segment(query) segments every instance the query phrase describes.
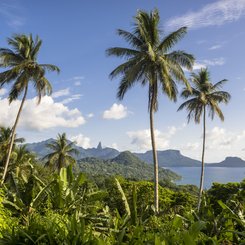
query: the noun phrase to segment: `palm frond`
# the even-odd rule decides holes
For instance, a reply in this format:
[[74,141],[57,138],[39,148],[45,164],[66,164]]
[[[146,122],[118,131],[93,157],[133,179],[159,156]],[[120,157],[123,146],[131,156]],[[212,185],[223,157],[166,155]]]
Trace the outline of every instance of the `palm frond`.
[[188,113],[188,122],[192,117],[196,121],[194,122],[199,123],[202,114],[205,108],[207,108],[209,112],[209,116],[213,119],[216,114],[223,122],[224,116],[221,110],[218,105],[220,103],[228,103],[231,97],[229,93],[224,91],[218,91],[227,80],[222,80],[214,85],[210,82],[210,75],[207,69],[202,69],[197,73],[191,73],[191,82],[193,85],[191,93],[185,89],[182,91],[181,96],[186,99],[189,99],[180,106],[178,110],[186,109]]
[[160,44],[158,48],[163,52],[168,52],[178,41],[182,39],[187,32],[187,27],[182,27],[178,29],[178,30],[171,33],[163,39],[163,40]]
[[192,70],[192,68],[194,64],[195,59],[194,56],[183,51],[179,50],[180,51],[174,51],[166,55],[166,58],[170,60],[175,63],[179,64],[180,66],[189,70]]
[[131,46],[139,49],[143,44],[143,41],[141,40],[135,35],[134,34],[124,30],[118,29],[117,32],[118,35],[123,37]]
[[212,86],[212,90],[214,91],[219,89],[223,87],[221,86],[225,85],[223,84],[229,81],[226,79],[224,79],[216,83]]
[[128,58],[134,57],[134,56],[139,54],[139,51],[131,49],[126,48],[114,47],[115,48],[110,48],[106,50],[106,54],[109,56],[123,57]]
[[55,71],[59,73],[60,71],[59,67],[56,66],[51,64],[40,64],[39,66],[43,68],[44,70],[51,71]]

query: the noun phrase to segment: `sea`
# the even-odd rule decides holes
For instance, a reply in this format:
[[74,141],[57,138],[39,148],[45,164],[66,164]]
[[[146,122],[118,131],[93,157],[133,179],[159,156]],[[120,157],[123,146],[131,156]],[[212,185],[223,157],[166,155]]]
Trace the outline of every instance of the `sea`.
[[[205,168],[204,179],[204,189],[208,189],[213,185],[211,184],[215,182],[222,183],[235,182],[239,182],[245,179],[245,167],[239,168],[216,167],[207,167]],[[177,184],[190,184],[194,185],[199,186],[200,182],[201,167],[172,167],[171,168],[167,168],[178,174],[183,177],[182,178],[181,180],[174,182]]]

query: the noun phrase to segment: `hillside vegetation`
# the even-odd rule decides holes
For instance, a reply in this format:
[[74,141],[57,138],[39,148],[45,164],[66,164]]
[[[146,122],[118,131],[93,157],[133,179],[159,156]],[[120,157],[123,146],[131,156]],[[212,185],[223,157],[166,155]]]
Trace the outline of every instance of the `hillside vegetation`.
[[[129,151],[126,151],[121,153],[116,157],[110,160],[103,160],[96,158],[85,158],[78,161],[78,165],[81,171],[89,175],[94,176],[100,175],[107,176],[115,176],[119,175],[124,177],[128,179],[141,180],[153,180],[154,177],[153,172],[153,165],[150,165],[142,161],[137,157]],[[159,181],[164,182],[169,182],[177,180],[181,178],[180,176],[169,170],[163,169],[159,169]]]

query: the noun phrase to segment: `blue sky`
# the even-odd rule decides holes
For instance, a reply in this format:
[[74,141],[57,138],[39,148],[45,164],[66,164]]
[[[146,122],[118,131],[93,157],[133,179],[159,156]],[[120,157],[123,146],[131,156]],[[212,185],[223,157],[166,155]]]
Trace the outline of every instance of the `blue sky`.
[[[110,47],[117,46],[126,47],[126,42],[116,35],[116,28],[131,30],[133,21],[138,9],[149,11],[158,8],[160,13],[161,21],[161,26],[167,34],[183,25],[188,26],[188,33],[174,49],[182,49],[194,55],[196,59],[195,72],[201,67],[208,67],[211,74],[212,81],[216,82],[225,78],[230,81],[222,89],[231,92],[232,98],[228,106],[221,106],[225,116],[225,122],[221,123],[218,119],[207,121],[207,151],[206,158],[208,162],[222,161],[226,156],[238,156],[245,159],[245,116],[244,112],[245,98],[245,71],[244,67],[245,47],[245,0],[197,1],[193,0],[185,1],[170,0],[162,1],[143,1],[135,0],[115,1],[110,0],[98,1],[93,0],[85,1],[45,0],[41,1],[21,0],[0,0],[0,47],[7,47],[6,38],[16,33],[39,35],[43,42],[39,57],[39,63],[50,63],[59,66],[61,70],[60,74],[47,74],[48,79],[53,83],[53,97],[44,97],[38,107],[35,102],[35,94],[31,88],[19,125],[18,134],[25,137],[28,142],[40,141],[52,137],[56,137],[57,133],[66,132],[69,138],[76,140],[78,144],[86,148],[96,146],[100,140],[103,146],[112,146],[120,150],[128,150],[142,152],[150,149],[149,121],[147,109],[147,89],[137,86],[130,90],[123,101],[117,101],[116,94],[119,81],[115,79],[111,81],[108,76],[111,71],[124,60],[105,56],[105,50]],[[155,124],[158,149],[179,149],[183,154],[200,160],[201,148],[202,126],[190,122],[187,126],[186,111],[176,112],[182,100],[173,103],[163,96],[159,96],[159,110],[155,116]],[[0,124],[7,126],[12,126],[20,101],[16,101],[9,106],[6,98],[9,88],[3,88],[0,92]]]

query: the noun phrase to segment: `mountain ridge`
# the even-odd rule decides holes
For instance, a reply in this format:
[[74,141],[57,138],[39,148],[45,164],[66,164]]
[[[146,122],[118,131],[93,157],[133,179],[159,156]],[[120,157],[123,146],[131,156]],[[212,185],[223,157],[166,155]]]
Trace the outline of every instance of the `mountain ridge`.
[[[176,150],[169,149],[167,150],[157,151],[158,155],[159,167],[201,167],[201,162],[186,156],[182,155],[180,151]],[[86,158],[93,157],[105,160],[112,159],[120,155],[121,152],[113,148],[107,147],[102,147],[102,143],[100,141],[97,147],[89,148],[85,149],[81,147],[74,144],[74,148],[78,150],[79,154],[74,156],[76,160],[78,160]],[[37,154],[41,158],[51,152],[45,145],[55,140],[51,138],[40,142],[28,143],[27,142],[26,146],[28,150]],[[245,161],[239,157],[235,157],[227,156],[223,161],[216,163],[209,163],[205,165],[208,167],[245,167]],[[152,155],[152,151],[150,150],[143,153],[132,153],[136,156],[141,160],[149,164],[153,164]]]

